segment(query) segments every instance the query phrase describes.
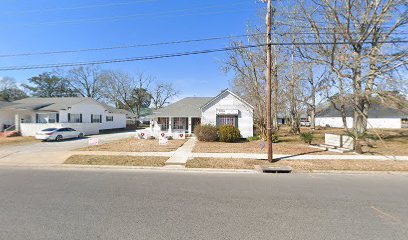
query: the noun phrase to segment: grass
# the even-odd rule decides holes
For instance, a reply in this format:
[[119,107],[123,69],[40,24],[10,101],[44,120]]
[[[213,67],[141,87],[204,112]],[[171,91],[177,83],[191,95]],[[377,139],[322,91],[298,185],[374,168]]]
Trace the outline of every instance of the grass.
[[36,142],[41,142],[33,137],[13,136],[15,137],[0,137],[0,146],[11,145],[19,145],[28,144]]
[[330,170],[362,171],[408,171],[408,161],[394,161],[388,160],[384,161],[364,160],[282,160],[275,163],[270,163],[265,160],[247,159],[236,159],[228,158],[230,159],[216,158],[195,158],[187,162],[186,167],[191,168],[211,168],[234,169],[254,169],[255,165],[285,166],[290,166],[296,171]]
[[[378,129],[374,130],[369,130],[368,135],[371,140],[363,143],[363,151],[368,155],[408,155],[408,129],[398,129],[394,130],[388,129]],[[322,151],[308,147],[308,145],[301,140],[299,135],[294,135],[289,132],[289,127],[284,126],[279,129],[279,142],[272,145],[275,154],[287,154],[291,155],[302,154],[333,154],[333,155],[341,153]],[[230,153],[266,153],[267,149],[260,150],[260,145],[262,141],[255,138],[251,138],[250,141],[243,141],[235,143],[211,142],[197,142],[193,152],[202,152],[221,153],[225,152]],[[324,143],[324,137],[325,133],[340,134],[345,134],[344,129],[334,128],[320,128],[313,131],[310,128],[302,127],[301,132],[313,132],[314,138],[312,144],[320,144]]]
[[64,162],[64,164],[68,164],[91,165],[108,165],[131,166],[145,166],[160,167],[164,166],[166,161],[167,161],[168,157],[158,157],[136,156],[117,156],[95,155],[73,155]]
[[125,152],[169,152],[174,151],[183,145],[187,140],[183,139],[184,140],[169,140],[167,145],[159,145],[159,139],[151,140],[142,140],[134,138],[128,138],[103,144],[94,146],[91,146],[79,149],[79,150],[84,151],[102,151]]

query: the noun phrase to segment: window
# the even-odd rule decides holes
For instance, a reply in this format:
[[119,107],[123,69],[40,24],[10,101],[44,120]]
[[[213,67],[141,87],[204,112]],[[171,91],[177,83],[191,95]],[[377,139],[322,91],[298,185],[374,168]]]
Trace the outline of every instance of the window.
[[72,114],[68,113],[68,122],[71,123],[81,123],[82,121],[82,114]]
[[228,115],[219,115],[219,124],[220,126],[225,125],[229,125],[236,126],[235,121],[236,116]]
[[164,131],[168,130],[169,126],[169,118],[167,118],[159,117],[157,123],[161,126],[161,130]]
[[106,116],[106,122],[113,122],[113,116]]
[[102,115],[98,114],[98,115],[91,114],[91,123],[101,123],[102,121]]
[[187,124],[188,120],[187,118],[175,117],[174,119],[173,117],[172,127],[173,129],[178,130],[186,130],[188,129],[188,125]]
[[401,128],[408,128],[408,118],[402,118],[401,121]]
[[58,122],[58,118],[57,113],[39,113],[37,114],[36,115],[36,123],[56,123]]

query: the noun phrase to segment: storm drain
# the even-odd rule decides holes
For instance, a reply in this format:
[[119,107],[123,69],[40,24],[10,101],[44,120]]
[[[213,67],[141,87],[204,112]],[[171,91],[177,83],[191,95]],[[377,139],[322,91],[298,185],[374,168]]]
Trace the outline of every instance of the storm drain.
[[292,168],[288,166],[259,166],[258,170],[263,173],[290,173],[292,172]]

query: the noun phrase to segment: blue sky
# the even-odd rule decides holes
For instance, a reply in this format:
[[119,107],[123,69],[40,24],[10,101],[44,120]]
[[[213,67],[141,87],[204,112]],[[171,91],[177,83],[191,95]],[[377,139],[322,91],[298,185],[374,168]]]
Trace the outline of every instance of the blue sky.
[[[56,51],[70,49],[93,48],[123,45],[151,43],[244,34],[248,23],[255,24],[260,22],[259,12],[263,4],[253,0],[208,0],[204,1],[192,0],[119,0],[115,1],[101,0],[80,0],[65,1],[43,0],[0,0],[0,14],[2,18],[0,25],[0,55],[27,52]],[[162,81],[173,82],[178,89],[182,91],[182,96],[212,96],[228,86],[230,77],[224,74],[221,69],[221,64],[225,56],[223,52],[210,54],[146,61],[101,65],[105,69],[123,70],[134,74],[141,72],[151,75]],[[228,39],[205,42],[126,49],[98,52],[72,53],[66,54],[0,58],[0,67],[10,66],[27,65],[51,63],[73,62],[142,56],[227,47]],[[38,69],[34,70],[0,72],[0,76],[12,76],[20,82],[24,82],[30,77],[51,69]]]

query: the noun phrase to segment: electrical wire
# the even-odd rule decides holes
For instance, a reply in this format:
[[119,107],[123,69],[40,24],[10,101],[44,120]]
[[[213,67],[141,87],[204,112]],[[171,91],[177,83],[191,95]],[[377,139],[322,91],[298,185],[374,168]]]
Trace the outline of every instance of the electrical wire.
[[[186,52],[163,54],[155,55],[139,57],[124,58],[118,59],[96,60],[97,61],[79,62],[64,63],[52,64],[29,65],[21,66],[14,66],[4,67],[0,68],[0,71],[26,70],[33,69],[53,68],[64,67],[71,67],[89,65],[93,65],[115,63],[128,62],[150,60],[176,57],[194,55],[213,53],[243,49],[261,47],[269,44],[258,44],[256,45],[248,45],[233,47],[227,47],[223,48],[202,50]],[[346,45],[351,43],[349,42],[295,42],[293,43],[270,43],[270,45],[288,46],[295,45],[331,45],[335,44],[340,45]],[[391,43],[408,43],[408,40],[393,40],[389,41],[377,42],[378,43],[390,44]],[[365,42],[361,44],[369,44],[374,42]]]

